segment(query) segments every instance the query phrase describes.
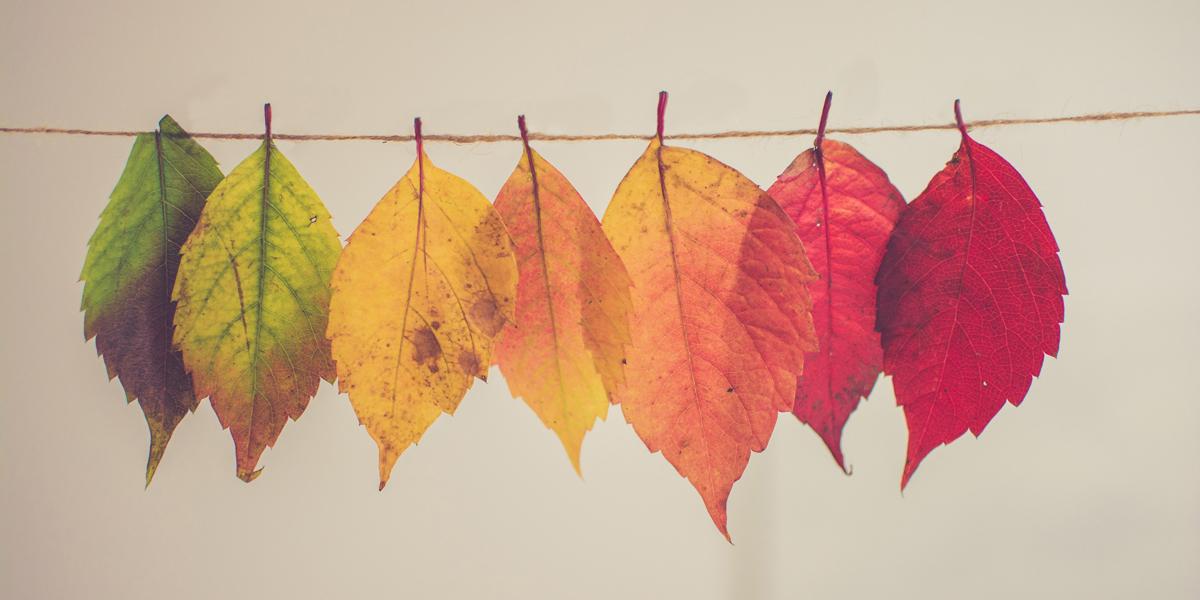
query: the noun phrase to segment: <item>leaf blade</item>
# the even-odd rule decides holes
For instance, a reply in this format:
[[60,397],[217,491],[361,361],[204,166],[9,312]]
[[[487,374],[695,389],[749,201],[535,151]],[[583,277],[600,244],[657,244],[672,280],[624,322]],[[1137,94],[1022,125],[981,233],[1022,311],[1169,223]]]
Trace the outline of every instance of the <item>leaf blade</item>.
[[[699,152],[662,146],[656,138],[621,183],[603,219],[603,228],[626,265],[633,283],[632,343],[628,356],[627,389],[620,399],[625,416],[652,452],[662,451],[665,458],[697,488],[718,530],[727,537],[726,499],[748,462],[750,453],[764,450],[779,412],[791,410],[806,351],[815,349],[807,284],[814,276],[791,221],[767,194],[738,172]],[[709,325],[718,322],[719,332]]]
[[332,277],[333,296],[327,332],[338,368],[340,391],[347,393],[359,419],[379,446],[380,488],[384,486],[399,455],[419,439],[440,414],[453,413],[475,378],[485,379],[491,360],[492,339],[512,317],[517,275],[510,240],[502,222],[485,197],[466,181],[434,166],[422,153],[407,174],[390,189],[353,233]]
[[622,362],[629,339],[630,281],[622,262],[605,235],[600,224],[577,191],[557,169],[526,145],[524,154],[494,202],[515,243],[519,274],[515,321],[506,326],[497,347],[497,361],[513,396],[523,398],[540,420],[558,436],[576,473],[580,473],[580,455],[583,438],[597,419],[605,420],[610,400],[624,382]]
[[1042,365],[1044,355],[1056,356],[1064,313],[1063,297],[1067,291],[1058,248],[1036,195],[1014,167],[993,151],[970,138],[963,127],[961,147],[902,214],[879,271],[878,325],[884,349],[884,372],[892,375],[898,404],[903,407],[910,434],[901,487],[905,487],[922,460],[936,447],[953,441],[970,429],[977,437],[1007,401],[1019,406]]
[[327,209],[290,162],[268,139],[228,175],[211,195],[195,230],[182,249],[183,258],[174,292],[178,304],[176,341],[201,397],[208,396],[223,427],[230,430],[235,442],[238,477],[248,482],[258,476],[257,462],[263,451],[274,444],[288,419],[298,419],[322,378],[332,382],[335,373],[323,333],[329,298],[328,279],[341,248]]
[[146,486],[150,484],[173,432],[183,417],[199,403],[179,353],[172,347],[175,307],[170,298],[180,259],[177,249],[191,232],[208,195],[223,177],[215,160],[168,115],[163,117],[156,132],[137,136],[126,165],[90,241],[80,279],[85,283],[81,307],[85,314],[85,339],[95,338],[97,353],[103,356],[110,376],[119,378],[129,401],[139,401],[152,439],[146,467]]
[[905,203],[899,191],[889,182],[887,174],[847,144],[823,138],[819,150],[807,149],[780,175],[768,192],[796,223],[797,231],[820,278],[809,286],[813,302],[813,319],[818,338],[818,350],[807,355],[804,374],[799,380],[793,414],[818,432],[840,468],[847,470],[841,447],[842,431],[850,415],[870,393],[881,370],[883,358],[879,335],[875,330],[877,292],[874,279],[892,231]]

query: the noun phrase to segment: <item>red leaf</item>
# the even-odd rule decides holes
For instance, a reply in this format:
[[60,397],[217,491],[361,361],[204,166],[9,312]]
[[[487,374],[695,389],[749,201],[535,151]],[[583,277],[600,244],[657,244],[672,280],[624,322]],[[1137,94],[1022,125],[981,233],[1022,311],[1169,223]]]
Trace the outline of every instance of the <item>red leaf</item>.
[[1044,354],[1056,356],[1064,313],[1063,297],[1067,291],[1057,245],[1038,200],[1020,174],[995,152],[969,138],[956,102],[955,109],[963,142],[946,167],[933,178],[924,192],[903,211],[879,271],[878,328],[882,335],[885,372],[892,375],[898,404],[903,406],[909,430],[908,453],[901,484],[903,489],[922,459],[935,447],[955,440],[969,429],[977,437],[1006,401],[1019,405],[1031,385],[1031,377],[1040,373]]
[[840,467],[846,469],[840,444],[843,426],[860,401],[868,396],[878,377],[883,359],[879,335],[875,330],[876,300],[875,276],[896,221],[904,206],[904,199],[882,170],[847,144],[823,139],[832,95],[827,95],[815,146],[799,155],[768,191],[793,220],[810,259],[820,278],[809,285],[813,303],[813,320],[818,338],[818,351],[806,355],[804,375],[799,379],[793,413],[820,435]]

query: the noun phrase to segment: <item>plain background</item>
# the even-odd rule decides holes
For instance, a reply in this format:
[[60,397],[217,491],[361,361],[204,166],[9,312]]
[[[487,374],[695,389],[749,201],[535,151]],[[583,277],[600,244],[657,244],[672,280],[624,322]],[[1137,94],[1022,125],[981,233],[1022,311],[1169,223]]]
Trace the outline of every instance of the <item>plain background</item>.
[[[376,449],[344,398],[325,383],[302,419],[287,426],[252,486],[235,479],[232,443],[206,403],[180,426],[151,488],[143,491],[146,427],[81,335],[78,276],[88,237],[126,159],[131,139],[0,135],[0,382],[0,596],[11,598],[692,598],[979,597],[1196,598],[1200,593],[1200,399],[1194,387],[1200,329],[1199,117],[1154,120],[982,129],[975,136],[1015,163],[1041,198],[1060,244],[1070,292],[1059,360],[1049,359],[1022,408],[1005,407],[978,441],[969,436],[930,455],[903,496],[898,487],[907,434],[886,378],[850,421],[844,443],[853,476],[840,473],[813,432],[782,414],[767,453],[754,456],[730,499],[731,546],[715,531],[695,491],[659,455],[650,455],[616,409],[584,443],[584,481],[574,475],[557,441],[507,389],[497,370],[399,461],[387,491],[376,492]],[[866,5],[850,2],[546,2],[392,3],[316,2],[4,2],[0,28],[0,120],[7,126],[45,125],[147,130],[167,111],[191,131],[261,131],[261,103],[274,103],[276,132],[407,133],[416,114],[431,133],[514,133],[519,112],[536,132],[652,132],[657,91],[671,90],[667,132],[814,127],[825,90],[835,90],[832,127],[950,121],[952,99],[961,96],[967,119],[1200,107],[1200,3],[897,2]],[[344,238],[407,167],[415,154],[410,143],[278,143],[327,203]],[[886,169],[907,198],[915,197],[958,145],[956,132],[842,136]],[[542,143],[538,149],[571,179],[598,214],[643,146],[640,142]],[[693,142],[767,187],[811,137]],[[432,159],[493,196],[520,157],[517,143],[472,146],[430,145]],[[228,171],[256,146],[252,141],[204,142]]]

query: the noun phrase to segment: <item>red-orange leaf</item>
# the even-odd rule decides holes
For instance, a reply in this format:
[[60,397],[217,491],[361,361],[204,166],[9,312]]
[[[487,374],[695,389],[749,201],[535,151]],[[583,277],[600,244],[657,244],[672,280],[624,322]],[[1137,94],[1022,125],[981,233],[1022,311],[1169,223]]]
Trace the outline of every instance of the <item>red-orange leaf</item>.
[[903,213],[889,244],[878,277],[878,327],[882,335],[885,372],[892,375],[898,404],[904,409],[909,431],[908,455],[902,478],[903,488],[925,455],[938,446],[953,441],[968,430],[978,436],[1006,401],[1019,404],[1029,389],[1032,376],[1039,375],[1045,354],[1056,356],[1064,313],[1063,297],[1067,291],[1057,245],[1036,196],[1018,172],[999,155],[969,137],[955,103],[963,142],[953,157]]
[[622,363],[629,340],[630,281],[622,263],[591,210],[566,178],[529,146],[523,116],[520,125],[525,149],[514,171],[497,196],[495,205],[515,243],[519,275],[515,322],[507,325],[497,346],[496,359],[513,395],[522,397],[544,423],[558,435],[577,473],[582,440],[597,418],[605,419],[610,398],[624,379]]
[[816,350],[807,284],[815,277],[790,218],[759,187],[732,168],[696,151],[662,146],[662,114],[667,96],[660,97],[658,134],[621,183],[603,219],[603,228],[626,265],[633,283],[632,343],[628,356],[625,391],[619,396],[625,416],[651,451],[658,451],[697,488],[715,524],[727,538],[726,502],[733,483],[743,474],[751,452],[765,449],[779,412],[791,410],[806,351]]
[[813,303],[812,316],[818,339],[818,350],[806,356],[805,371],[798,384],[793,413],[818,433],[841,468],[846,469],[841,446],[842,431],[849,416],[870,393],[881,370],[882,356],[879,334],[875,331],[876,291],[874,279],[890,235],[905,202],[882,170],[847,144],[823,138],[832,95],[827,95],[816,141],[787,168],[768,192],[796,223],[798,233],[820,279],[809,285]]

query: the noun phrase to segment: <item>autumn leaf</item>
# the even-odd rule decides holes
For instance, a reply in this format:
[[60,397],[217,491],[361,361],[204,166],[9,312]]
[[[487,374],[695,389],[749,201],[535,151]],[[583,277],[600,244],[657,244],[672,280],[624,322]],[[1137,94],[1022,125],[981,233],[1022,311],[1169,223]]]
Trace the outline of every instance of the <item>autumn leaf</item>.
[[529,146],[524,116],[518,119],[525,150],[514,171],[499,193],[495,205],[515,243],[519,277],[515,320],[503,330],[496,352],[498,363],[514,397],[522,397],[544,423],[558,435],[576,472],[580,471],[579,457],[583,439],[597,418],[605,419],[611,397],[622,383],[625,349],[629,342],[630,281],[622,263],[591,210],[566,178]]
[[341,246],[324,205],[286,157],[275,147],[270,134],[270,105],[265,106],[266,132],[262,145],[231,172],[211,194],[195,230],[184,246],[173,298],[178,302],[174,342],[183,352],[184,363],[192,375],[198,397],[208,396],[222,426],[230,430],[235,443],[238,477],[248,482],[258,476],[257,464],[262,452],[276,441],[288,418],[299,419],[322,378],[332,382],[335,374],[324,333],[329,299],[329,279]]
[[659,452],[697,488],[716,526],[727,538],[726,501],[734,482],[743,474],[751,452],[765,449],[779,412],[791,411],[806,352],[816,350],[807,284],[815,278],[791,220],[764,191],[734,169],[696,151],[663,146],[662,133],[666,94],[660,95],[658,133],[618,187],[603,220],[603,227],[626,266],[634,286],[626,387],[620,398],[624,414],[651,452]]
[[359,419],[379,447],[380,489],[386,484],[395,461],[443,412],[453,414],[475,377],[486,378],[494,338],[512,317],[517,278],[512,242],[498,213],[481,193],[464,180],[434,166],[423,151],[419,119],[415,122],[418,154],[410,171],[387,192],[351,236],[334,273],[328,332],[338,369],[340,390],[347,393]]
[[885,372],[892,375],[898,404],[903,407],[909,431],[908,452],[901,483],[904,487],[923,458],[937,446],[951,442],[969,430],[977,437],[1006,401],[1019,405],[1030,387],[1032,376],[1040,374],[1044,355],[1057,355],[1067,289],[1056,243],[1036,196],[1012,165],[968,135],[956,102],[955,111],[963,142],[952,158],[902,214],[878,272],[878,328],[882,335]]
[[110,379],[117,376],[129,401],[139,401],[150,431],[151,441],[146,470],[146,486],[151,481],[172,434],[181,419],[199,403],[180,355],[171,345],[175,308],[170,296],[180,261],[179,248],[193,229],[208,195],[223,177],[215,160],[168,115],[163,117],[156,132],[138,134],[124,170],[93,234],[80,278],[85,283],[81,308],[85,312],[84,339],[95,338],[97,352],[104,357]]
[[818,134],[812,148],[800,154],[767,191],[796,223],[797,232],[820,279],[811,283],[812,315],[818,339],[818,351],[807,354],[804,374],[799,380],[793,413],[814,429],[826,444],[840,468],[846,470],[841,444],[842,428],[859,403],[869,395],[881,370],[882,354],[879,335],[875,330],[877,289],[873,281],[888,241],[905,201],[884,172],[849,145],[823,138],[832,95],[827,93]]

